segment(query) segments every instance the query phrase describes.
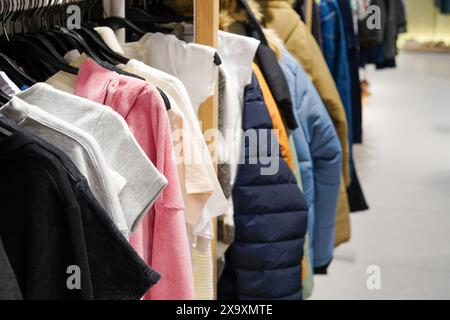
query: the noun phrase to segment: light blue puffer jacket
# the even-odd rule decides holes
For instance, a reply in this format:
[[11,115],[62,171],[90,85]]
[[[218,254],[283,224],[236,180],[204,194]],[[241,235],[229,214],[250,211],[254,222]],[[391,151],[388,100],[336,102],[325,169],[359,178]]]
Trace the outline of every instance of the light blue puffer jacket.
[[310,236],[310,253],[314,268],[326,268],[332,260],[334,244],[334,231],[341,175],[342,161],[342,151],[339,140],[331,119],[317,91],[305,72],[297,61],[288,51],[284,49],[280,63],[285,76],[288,82],[293,104],[294,112],[300,127],[291,132],[294,139],[305,196],[308,202],[308,232]]

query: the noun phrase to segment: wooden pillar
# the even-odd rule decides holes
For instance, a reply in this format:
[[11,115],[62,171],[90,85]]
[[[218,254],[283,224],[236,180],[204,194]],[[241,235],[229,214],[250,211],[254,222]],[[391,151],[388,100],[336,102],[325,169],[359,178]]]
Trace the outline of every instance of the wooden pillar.
[[313,1],[315,0],[307,0],[306,4],[305,13],[306,24],[310,33],[312,30],[313,12]]
[[[207,45],[213,47],[217,47],[219,23],[219,0],[195,0],[194,7],[195,41],[197,43]],[[218,93],[217,86],[218,75],[216,75],[216,87],[215,94],[201,105],[198,114],[202,127],[203,132],[209,129],[218,129]],[[216,280],[217,270],[216,256],[217,246],[217,237],[212,242],[212,253],[214,269],[214,275],[215,299],[217,296],[217,278]],[[215,141],[207,141],[211,150],[213,150]],[[216,236],[217,236],[217,220],[213,221]],[[216,167],[217,159],[213,158],[214,166]],[[216,155],[212,154],[212,158]]]
[[[195,42],[201,44],[216,48],[218,39],[219,7],[219,0],[195,0],[194,14],[195,32]],[[216,82],[216,93],[201,105],[198,113],[200,121],[202,121],[202,128],[203,132],[212,128],[216,129],[218,126],[218,110],[217,106],[218,102],[217,85],[217,80]],[[214,163],[217,159],[213,159]]]

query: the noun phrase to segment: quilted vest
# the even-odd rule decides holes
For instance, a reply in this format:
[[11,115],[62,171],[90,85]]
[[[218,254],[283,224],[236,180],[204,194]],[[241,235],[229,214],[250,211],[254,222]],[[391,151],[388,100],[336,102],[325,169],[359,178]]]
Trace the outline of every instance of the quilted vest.
[[[281,299],[298,300],[302,299],[302,290],[301,277],[304,240],[307,228],[307,203],[297,184],[295,177],[282,157],[276,135],[268,132],[274,127],[264,102],[263,96],[255,75],[253,75],[252,82],[245,90],[243,116],[244,143],[242,155],[232,193],[234,208],[234,218],[236,231],[235,240],[226,253],[226,268],[219,282],[218,299],[260,300],[269,299]],[[269,174],[263,170],[278,163],[278,168]],[[254,148],[255,141],[251,141],[256,135],[258,148]]]

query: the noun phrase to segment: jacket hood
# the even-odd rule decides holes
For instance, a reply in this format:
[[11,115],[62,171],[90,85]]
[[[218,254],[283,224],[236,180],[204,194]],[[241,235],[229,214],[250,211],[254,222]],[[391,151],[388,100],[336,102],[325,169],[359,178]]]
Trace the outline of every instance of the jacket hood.
[[[220,0],[220,11],[219,28],[224,31],[228,31],[230,26],[234,23],[245,23],[248,21],[248,17],[246,11],[239,6],[237,0]],[[258,1],[254,0],[246,0],[249,6],[256,18],[258,22],[262,21],[264,16]]]
[[[244,23],[248,21],[248,17],[246,11],[238,6],[236,0],[220,0],[220,11],[219,28],[224,31],[229,31],[230,27],[233,23]],[[282,39],[278,36],[275,30],[263,28],[264,33],[271,48],[275,52],[277,59],[281,59],[281,53],[284,43]],[[258,22],[261,23],[264,17],[260,3],[265,1],[247,0],[249,6]],[[294,0],[289,0],[286,2],[294,2]]]
[[[237,0],[220,0],[220,29],[226,31],[233,22],[247,22],[247,16],[246,12],[239,7]],[[193,9],[193,0],[166,0],[166,4],[174,10],[177,14],[186,15],[192,15]],[[247,0],[247,2],[258,21],[261,21],[263,17],[259,3],[257,3],[262,1],[251,0]]]
[[[249,20],[246,11],[239,6],[237,0],[220,0],[219,29],[225,31],[230,31],[230,26],[235,23],[245,23]],[[285,2],[291,5],[296,1],[294,0],[246,0],[249,6],[258,22],[262,23],[264,16],[263,11],[261,6],[265,5],[269,2]],[[265,35],[272,49],[276,53],[278,60],[281,56],[281,49],[283,46],[283,42],[274,30],[264,29]],[[193,2],[192,0],[166,0],[166,4],[173,8],[178,14],[187,14],[193,10],[192,6]]]
[[285,46],[283,41],[276,32],[276,30],[263,28],[263,31],[266,38],[270,47],[274,52],[278,60],[280,60],[282,56],[282,51]]
[[[226,31],[233,22],[247,22],[247,15],[245,11],[238,6],[237,0],[220,0],[220,29]],[[258,21],[261,22],[264,16],[261,7],[267,6],[270,3],[285,3],[291,6],[295,3],[295,0],[247,0],[248,4]],[[178,14],[187,15],[191,15],[193,11],[193,0],[166,0],[166,4],[172,8]]]

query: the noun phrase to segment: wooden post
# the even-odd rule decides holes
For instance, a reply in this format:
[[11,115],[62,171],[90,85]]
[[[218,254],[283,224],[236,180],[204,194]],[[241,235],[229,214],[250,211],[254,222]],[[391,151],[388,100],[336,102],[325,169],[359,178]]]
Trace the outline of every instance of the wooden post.
[[[213,47],[217,47],[219,23],[219,0],[195,0],[194,7],[195,38],[195,42]],[[202,124],[202,128],[203,132],[209,129],[218,129],[218,90],[217,92],[218,75],[216,75],[216,93],[201,105],[198,114],[200,120]],[[216,219],[213,221],[215,237],[212,243],[212,252],[214,271],[214,297],[217,298],[217,278],[216,280],[217,270],[216,256],[217,246],[217,222]],[[210,150],[213,150],[215,141],[207,141],[209,144]],[[217,171],[217,159],[213,158],[214,165]],[[212,157],[215,156],[213,152]]]
[[310,32],[312,31],[313,13],[313,1],[315,0],[307,0],[306,4],[305,13],[306,24]]

